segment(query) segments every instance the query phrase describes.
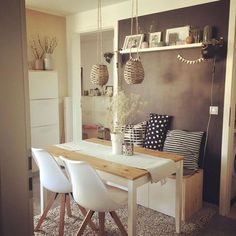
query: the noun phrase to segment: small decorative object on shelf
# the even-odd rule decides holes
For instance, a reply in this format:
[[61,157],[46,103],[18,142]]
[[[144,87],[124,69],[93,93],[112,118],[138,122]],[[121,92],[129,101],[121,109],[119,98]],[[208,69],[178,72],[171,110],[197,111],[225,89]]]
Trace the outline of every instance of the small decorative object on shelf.
[[53,60],[52,55],[57,45],[57,41],[56,37],[45,37],[44,41],[44,45],[40,44],[42,48],[43,48],[45,53],[44,62],[44,69],[47,70],[53,70],[54,65],[54,61]]
[[190,32],[194,39],[194,43],[198,43],[202,42],[202,36],[203,38],[202,31],[202,30],[198,28],[191,28]]
[[192,44],[194,41],[194,39],[191,33],[190,34],[190,35],[186,37],[186,43],[188,44]]
[[189,36],[190,26],[183,26],[185,27],[180,27],[168,29],[166,31],[166,44],[169,45],[178,45],[185,44],[185,41],[188,36]]
[[208,25],[206,25],[203,30],[203,42],[207,43],[211,41],[212,39],[212,26]]
[[141,48],[144,37],[144,34],[138,34],[134,35],[130,35],[125,37],[125,40],[123,46],[123,50],[134,48]]
[[148,48],[149,46],[148,42],[144,41],[143,41],[141,46],[142,50],[144,48]]
[[34,57],[34,64],[33,69],[38,70],[43,70],[43,61],[44,51],[40,46],[40,40],[39,35],[37,40],[33,38],[29,41],[30,46],[32,53]]
[[160,42],[161,42],[161,32],[153,32],[155,33],[150,33],[149,38],[149,46],[152,47],[158,47]]

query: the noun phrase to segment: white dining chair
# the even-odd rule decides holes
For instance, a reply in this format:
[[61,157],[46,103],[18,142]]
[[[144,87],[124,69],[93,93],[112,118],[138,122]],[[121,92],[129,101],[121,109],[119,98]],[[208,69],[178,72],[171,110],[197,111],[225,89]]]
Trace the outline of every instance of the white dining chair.
[[[70,181],[65,174],[54,158],[54,157],[44,150],[40,149],[32,148],[32,155],[35,161],[39,168],[40,177],[40,181],[41,185],[48,190],[54,193],[50,199],[34,230],[38,231],[43,222],[46,217],[48,212],[56,199],[57,199],[58,195],[61,195],[60,215],[59,224],[59,235],[62,236],[64,233],[64,226],[65,206],[66,204],[67,211],[67,215],[71,217],[70,199],[70,195],[72,192],[72,186]],[[83,207],[79,206],[79,210],[80,209],[84,216],[86,216],[87,212]],[[89,222],[90,226],[95,230],[97,230],[95,226],[92,222]]]
[[70,160],[64,157],[60,157],[65,163],[71,179],[73,195],[76,202],[88,210],[88,212],[79,229],[76,235],[82,235],[88,223],[91,219],[94,213],[94,212],[98,212],[99,224],[99,235],[105,235],[105,212],[109,212],[111,216],[114,220],[123,235],[128,235],[125,229],[115,211],[122,206],[127,203],[127,191],[111,186],[106,185],[101,179],[95,170],[89,165],[85,162]]

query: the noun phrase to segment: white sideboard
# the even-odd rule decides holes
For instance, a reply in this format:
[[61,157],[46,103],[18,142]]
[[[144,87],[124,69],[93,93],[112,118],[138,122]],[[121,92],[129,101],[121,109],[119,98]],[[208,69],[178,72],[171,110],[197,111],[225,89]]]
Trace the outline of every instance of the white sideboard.
[[82,123],[85,124],[100,124],[106,127],[108,127],[109,126],[108,121],[108,107],[110,103],[111,98],[106,96],[82,96],[81,100],[82,108]]
[[[59,117],[58,86],[58,77],[56,71],[29,71],[29,86],[30,108],[31,130],[31,146],[38,148],[45,148],[46,146],[55,144],[59,143]],[[37,171],[36,165],[33,161],[33,172]]]

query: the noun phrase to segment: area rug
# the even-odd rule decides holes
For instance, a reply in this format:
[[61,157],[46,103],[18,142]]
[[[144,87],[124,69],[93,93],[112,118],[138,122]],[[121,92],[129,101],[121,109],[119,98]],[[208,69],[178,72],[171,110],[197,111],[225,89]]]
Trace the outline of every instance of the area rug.
[[[205,227],[209,222],[217,213],[217,209],[210,206],[206,206],[194,215],[191,219],[181,225],[181,234],[175,234],[175,223],[174,218],[163,214],[145,207],[138,205],[137,214],[137,235],[148,236],[163,236],[186,235],[191,236],[195,235],[199,235],[199,231]],[[53,236],[54,235],[58,235],[59,209],[59,206],[49,211],[48,215],[41,227],[40,231],[35,233],[36,236],[47,235]],[[75,235],[83,219],[83,217],[76,203],[72,203],[72,217],[65,216],[65,224],[64,235],[69,236]],[[121,235],[119,230],[110,215],[106,213],[106,220],[105,224],[106,230],[106,235],[116,236]],[[117,213],[125,227],[127,230],[127,207],[117,210]],[[87,225],[84,235],[96,235],[94,231]],[[34,224],[36,224],[41,216],[34,216]],[[97,224],[98,222],[96,213],[92,219]]]

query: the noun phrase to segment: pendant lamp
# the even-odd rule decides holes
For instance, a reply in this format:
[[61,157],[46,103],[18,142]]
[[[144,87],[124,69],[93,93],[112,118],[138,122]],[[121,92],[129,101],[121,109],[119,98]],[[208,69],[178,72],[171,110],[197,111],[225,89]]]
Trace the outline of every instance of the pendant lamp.
[[106,65],[102,64],[103,55],[102,50],[102,26],[101,7],[101,0],[98,0],[98,13],[97,24],[98,28],[97,29],[97,64],[94,64],[92,67],[90,75],[90,79],[93,84],[101,86],[101,87],[105,85],[108,81],[109,76],[108,74],[108,70]]
[[[136,58],[133,58],[131,54],[131,47],[130,50],[129,59],[126,64],[125,66],[124,73],[124,78],[127,84],[141,84],[144,79],[144,70],[139,56],[138,47],[137,48]],[[131,26],[131,35],[133,35],[133,24],[134,16],[133,18],[134,6],[134,1],[136,4],[136,12],[135,16],[136,24],[136,34],[138,34],[138,0],[130,0],[132,1]]]

